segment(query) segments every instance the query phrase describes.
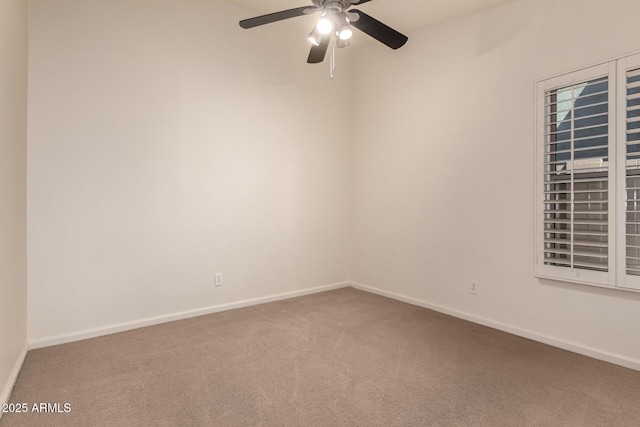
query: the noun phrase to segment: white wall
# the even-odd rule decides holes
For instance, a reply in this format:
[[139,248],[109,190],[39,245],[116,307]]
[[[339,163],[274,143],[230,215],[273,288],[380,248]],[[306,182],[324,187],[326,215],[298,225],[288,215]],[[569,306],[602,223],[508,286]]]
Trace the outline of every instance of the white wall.
[[[166,315],[343,282],[348,279],[349,171],[350,130],[342,100],[349,101],[347,64],[337,80],[329,81],[327,65],[307,65],[308,46],[306,36],[282,24],[242,31],[237,22],[253,14],[221,0],[31,0],[30,4],[28,212],[29,230],[29,337],[35,345],[82,336],[82,332]],[[224,273],[225,285],[214,289],[213,277],[216,272]]]
[[[640,295],[534,279],[534,82],[539,79],[640,50],[640,3],[624,0],[602,1],[566,0],[522,0],[413,34],[394,60],[381,57],[383,50],[374,44],[358,50],[355,60],[354,100],[356,104],[354,153],[353,157],[352,278],[354,282],[522,334],[570,348],[640,368]],[[469,285],[474,280],[480,285],[480,296],[469,295]]]
[[26,217],[27,72],[27,0],[1,0],[0,5],[0,394],[0,404],[7,400],[25,354],[27,344]]

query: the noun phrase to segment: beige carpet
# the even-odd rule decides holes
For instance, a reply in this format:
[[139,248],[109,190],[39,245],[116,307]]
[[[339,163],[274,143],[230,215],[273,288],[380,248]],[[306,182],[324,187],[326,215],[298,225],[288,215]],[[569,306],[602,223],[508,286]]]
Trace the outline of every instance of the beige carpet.
[[329,292],[176,322],[29,352],[11,399],[12,403],[55,403],[72,405],[69,413],[4,414],[1,426],[272,426],[389,426],[394,425],[419,426],[640,426],[640,372],[608,364],[423,309],[349,288]]

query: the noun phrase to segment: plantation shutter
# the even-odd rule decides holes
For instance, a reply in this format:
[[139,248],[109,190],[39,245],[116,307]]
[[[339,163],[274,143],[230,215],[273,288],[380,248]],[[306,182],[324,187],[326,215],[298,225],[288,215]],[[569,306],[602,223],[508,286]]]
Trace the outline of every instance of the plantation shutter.
[[598,79],[546,92],[545,162],[544,183],[545,204],[544,215],[544,264],[602,271],[608,271],[608,77]]
[[640,156],[640,69],[627,71],[626,82],[626,157],[627,161],[626,174],[626,266],[627,274],[640,275]]
[[536,277],[622,289],[640,291],[640,53],[639,53],[537,82],[536,187],[536,252],[535,271]]
[[571,76],[545,82],[545,87],[539,93],[543,101],[539,106],[539,113],[544,119],[543,131],[540,136],[542,145],[541,185],[541,221],[538,226],[540,255],[538,275],[555,278],[604,285],[614,284],[615,270],[612,255],[615,242],[611,218],[616,216],[608,201],[616,199],[613,191],[610,153],[614,153],[610,142],[611,127],[610,106],[614,105],[610,83],[616,77],[606,65],[579,76]]
[[625,170],[624,174],[625,186],[624,252],[625,256],[624,262],[626,275],[623,287],[640,289],[640,57],[636,56],[619,61],[620,62],[620,79],[625,82],[619,97],[622,98],[619,103],[620,116],[619,138],[624,142]]

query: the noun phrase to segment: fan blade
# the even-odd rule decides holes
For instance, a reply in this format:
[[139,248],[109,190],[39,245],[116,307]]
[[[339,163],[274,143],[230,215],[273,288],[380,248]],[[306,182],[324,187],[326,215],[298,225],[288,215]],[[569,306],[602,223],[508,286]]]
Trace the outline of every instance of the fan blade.
[[318,46],[313,45],[310,52],[307,62],[311,64],[320,63],[324,60],[331,38],[331,34],[323,35],[323,36]]
[[372,0],[352,0],[349,2],[353,5],[359,5],[368,2]]
[[240,26],[245,29],[247,29],[275,22],[282,20],[300,16],[304,15],[306,10],[310,8],[309,6],[301,7],[282,11],[243,20],[239,22]]
[[357,13],[360,17],[357,21],[351,22],[351,25],[393,49],[397,49],[403,46],[408,41],[408,37],[366,14],[365,13],[355,9],[351,9],[348,11]]

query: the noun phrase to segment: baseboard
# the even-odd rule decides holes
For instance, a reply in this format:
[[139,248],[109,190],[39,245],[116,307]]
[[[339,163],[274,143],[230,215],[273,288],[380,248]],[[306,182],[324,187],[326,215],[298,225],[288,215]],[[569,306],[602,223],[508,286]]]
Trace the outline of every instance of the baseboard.
[[600,349],[594,348],[577,343],[542,334],[510,325],[477,316],[417,299],[358,283],[351,282],[351,286],[357,289],[387,297],[396,300],[425,308],[495,329],[556,347],[565,350],[635,370],[640,371],[640,360],[613,353]]
[[333,284],[262,297],[230,303],[196,309],[128,322],[116,324],[64,334],[31,340],[29,341],[29,349],[35,349],[73,342],[154,325],[201,316],[214,313],[297,297],[341,288],[350,286],[349,281]]
[[[28,346],[26,343],[20,353],[12,371],[11,372],[9,377],[0,396],[0,404],[8,403],[14,386],[16,382],[25,360],[28,350]],[[0,420],[2,417],[2,411],[0,411]]]

